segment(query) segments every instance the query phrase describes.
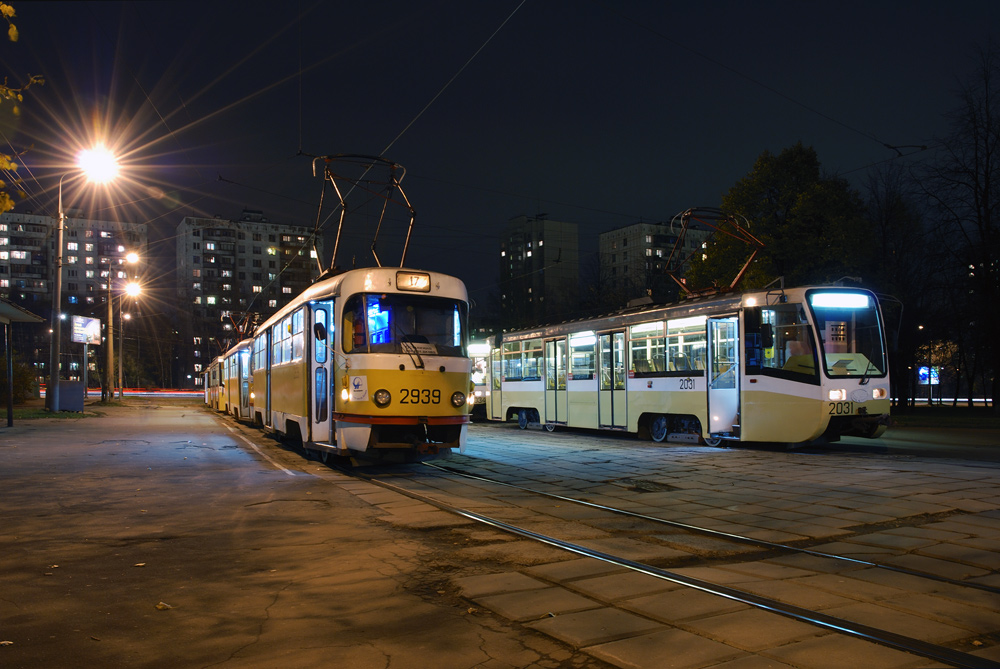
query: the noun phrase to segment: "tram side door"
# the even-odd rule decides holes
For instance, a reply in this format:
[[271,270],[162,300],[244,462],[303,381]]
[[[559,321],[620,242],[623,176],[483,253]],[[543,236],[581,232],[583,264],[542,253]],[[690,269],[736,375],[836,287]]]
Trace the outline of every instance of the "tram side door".
[[739,356],[738,317],[708,318],[708,399],[709,433],[713,435],[721,434],[737,435],[740,422],[739,382]]
[[333,372],[335,367],[334,344],[334,301],[328,300],[312,303],[310,313],[310,324],[308,335],[311,339],[309,368],[310,372],[309,393],[311,424],[311,441],[332,444],[334,439],[333,402]]
[[598,366],[599,383],[598,406],[600,427],[625,428],[627,423],[627,411],[625,375],[625,331],[618,331],[599,334],[599,346],[600,352]]
[[489,411],[487,417],[491,420],[504,420],[502,405],[502,347],[498,345],[495,347],[491,347],[489,359],[489,396],[488,403]]
[[244,348],[238,353],[239,363],[239,418],[246,420],[250,417],[250,360],[252,348]]
[[566,392],[567,368],[567,342],[565,338],[546,340],[544,346],[545,374],[545,423],[568,423],[568,400]]

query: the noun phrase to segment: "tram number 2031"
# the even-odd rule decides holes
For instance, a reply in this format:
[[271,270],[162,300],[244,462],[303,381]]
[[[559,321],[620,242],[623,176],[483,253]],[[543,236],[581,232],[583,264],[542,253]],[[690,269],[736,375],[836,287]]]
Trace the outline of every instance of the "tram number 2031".
[[829,415],[852,415],[855,413],[854,408],[854,403],[849,401],[842,401],[838,402],[829,402]]
[[400,404],[439,404],[441,400],[441,394],[440,390],[420,389],[415,388],[411,389],[401,389],[402,395]]

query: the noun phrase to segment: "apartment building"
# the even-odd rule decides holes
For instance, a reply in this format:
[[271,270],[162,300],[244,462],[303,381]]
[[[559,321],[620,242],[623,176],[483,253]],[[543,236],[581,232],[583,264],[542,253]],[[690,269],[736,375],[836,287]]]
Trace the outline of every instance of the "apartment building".
[[310,285],[320,275],[317,257],[322,258],[322,239],[314,241],[311,228],[272,222],[259,210],[244,210],[238,219],[185,217],[176,229],[177,296],[182,316],[179,320],[180,332],[181,387],[201,387],[201,373],[213,358],[244,337],[255,323],[263,321]]

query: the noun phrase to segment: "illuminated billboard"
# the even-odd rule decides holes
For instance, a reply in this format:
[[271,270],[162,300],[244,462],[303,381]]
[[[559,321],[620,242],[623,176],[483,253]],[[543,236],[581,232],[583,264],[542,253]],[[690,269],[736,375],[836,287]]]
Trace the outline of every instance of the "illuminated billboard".
[[71,341],[75,343],[81,343],[93,345],[101,345],[101,323],[100,319],[76,316],[72,316],[72,336]]

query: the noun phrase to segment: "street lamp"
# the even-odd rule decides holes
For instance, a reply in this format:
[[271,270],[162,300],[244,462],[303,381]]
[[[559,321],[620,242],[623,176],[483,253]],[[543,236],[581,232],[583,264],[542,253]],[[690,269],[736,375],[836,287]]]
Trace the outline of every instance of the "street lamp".
[[61,330],[61,302],[62,280],[63,238],[65,223],[62,192],[63,180],[70,174],[80,171],[91,181],[97,183],[107,183],[117,175],[118,167],[116,159],[102,145],[79,153],[77,164],[78,169],[61,175],[58,185],[58,222],[56,244],[55,280],[53,294],[52,333],[49,378],[46,394],[50,412],[57,412],[61,410],[59,394]]

